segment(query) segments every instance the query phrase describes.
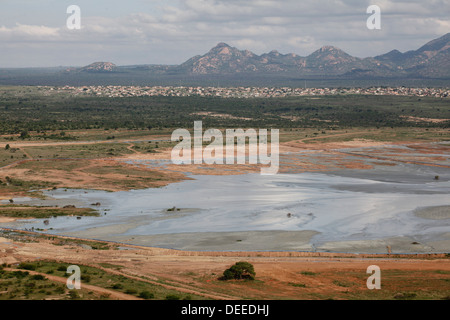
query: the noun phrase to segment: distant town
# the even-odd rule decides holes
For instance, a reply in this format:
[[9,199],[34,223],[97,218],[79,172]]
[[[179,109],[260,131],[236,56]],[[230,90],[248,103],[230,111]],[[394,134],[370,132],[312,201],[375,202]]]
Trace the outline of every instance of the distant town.
[[127,97],[156,96],[181,97],[196,96],[230,98],[265,98],[303,96],[353,95],[385,95],[408,96],[427,97],[450,98],[450,88],[418,88],[396,87],[347,88],[300,88],[278,87],[191,87],[139,86],[83,86],[79,87],[67,86],[62,87],[40,87],[50,92],[59,93],[63,92],[75,95],[91,95],[114,98]]

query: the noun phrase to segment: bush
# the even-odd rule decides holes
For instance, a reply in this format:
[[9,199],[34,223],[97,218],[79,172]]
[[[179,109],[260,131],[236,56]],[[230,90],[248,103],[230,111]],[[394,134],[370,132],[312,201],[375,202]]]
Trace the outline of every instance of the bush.
[[137,293],[137,290],[135,289],[128,289],[124,292],[127,294],[133,295]]
[[296,287],[298,287],[305,288],[306,286],[305,284],[299,283],[289,283],[289,285]]
[[31,263],[20,263],[18,267],[19,269],[32,270],[36,270],[36,265]]
[[62,265],[57,268],[58,271],[62,271],[66,272],[67,270],[67,266]]
[[57,294],[61,294],[65,293],[65,288],[67,287],[63,286],[57,286],[59,287],[55,288],[54,292]]
[[118,290],[123,289],[124,287],[122,284],[118,283],[116,285],[115,283],[112,287],[113,289]]
[[90,275],[82,274],[80,277],[80,279],[84,282],[89,283],[91,279]]
[[166,296],[166,300],[180,300],[180,296],[172,294],[170,294]]
[[21,279],[27,277],[29,274],[29,272],[17,271],[13,271],[12,274],[12,276],[18,279]]
[[34,275],[30,278],[33,280],[45,280],[46,278],[42,275],[36,274],[38,275]]
[[81,299],[80,298],[80,297],[77,291],[75,290],[71,290],[70,289],[69,294],[70,299],[75,300]]
[[232,279],[239,280],[243,279],[248,280],[254,280],[255,278],[256,273],[255,273],[253,265],[247,262],[241,261],[242,262],[238,262],[234,265],[228,269],[224,271],[223,276],[219,279],[222,280],[234,280]]
[[154,294],[149,292],[150,291],[144,291],[140,293],[139,296],[141,298],[146,299],[150,299],[154,298]]

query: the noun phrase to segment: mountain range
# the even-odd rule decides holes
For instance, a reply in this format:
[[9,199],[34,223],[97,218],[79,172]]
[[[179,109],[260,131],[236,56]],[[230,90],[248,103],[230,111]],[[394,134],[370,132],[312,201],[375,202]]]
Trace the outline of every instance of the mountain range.
[[110,62],[97,62],[81,68],[70,68],[65,72],[76,73],[117,73],[143,71],[156,75],[182,75],[191,76],[212,75],[216,76],[225,75],[257,76],[266,75],[281,75],[301,77],[329,76],[347,79],[390,78],[411,78],[450,79],[450,32],[443,36],[427,43],[418,49],[405,52],[394,50],[382,55],[366,58],[353,57],[342,50],[332,46],[324,46],[304,58],[294,53],[282,54],[275,50],[261,55],[256,54],[248,50],[240,50],[225,43],[220,43],[205,54],[195,56],[180,65],[154,65],[118,66]]

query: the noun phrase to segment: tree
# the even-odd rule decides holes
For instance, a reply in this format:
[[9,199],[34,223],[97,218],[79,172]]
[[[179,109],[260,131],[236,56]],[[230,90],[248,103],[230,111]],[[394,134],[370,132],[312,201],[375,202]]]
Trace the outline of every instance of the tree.
[[256,273],[255,273],[253,265],[247,262],[241,261],[242,262],[238,262],[234,265],[228,269],[224,271],[223,276],[219,279],[224,280],[230,280],[234,279],[239,280],[243,279],[250,280],[254,280],[255,278]]
[[6,150],[10,149],[10,145],[8,144],[6,144],[5,149]]
[[29,132],[26,130],[25,130],[20,133],[20,137],[21,139],[25,139],[30,137]]

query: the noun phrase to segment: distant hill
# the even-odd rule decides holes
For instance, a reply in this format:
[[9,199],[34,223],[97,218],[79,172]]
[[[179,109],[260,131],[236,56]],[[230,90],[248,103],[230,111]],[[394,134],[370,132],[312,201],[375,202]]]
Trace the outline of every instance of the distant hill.
[[117,66],[114,64],[110,62],[96,62],[87,66],[77,69],[72,69],[71,71],[85,72],[94,73],[104,73],[113,72],[117,71]]
[[326,45],[307,56],[303,57],[293,53],[283,54],[275,50],[259,55],[247,50],[241,50],[222,42],[218,44],[206,53],[192,57],[180,65],[144,65],[118,66],[111,62],[96,62],[84,67],[61,70],[56,68],[38,69],[3,69],[0,73],[0,84],[51,85],[168,85],[199,85],[203,86],[232,85],[275,85],[302,86],[307,84],[313,86],[360,86],[383,85],[428,86],[450,86],[450,32],[440,38],[430,41],[418,49],[405,52],[394,50],[378,56],[366,58],[353,57],[341,49]]
[[118,67],[110,62],[97,62],[81,68],[69,70],[73,72],[104,73],[131,70],[146,71],[153,74],[215,75],[227,75],[240,74],[250,76],[269,74],[280,74],[300,76],[341,76],[345,78],[390,77],[405,77],[409,76],[429,78],[450,78],[450,32],[442,37],[429,42],[417,50],[403,53],[397,50],[393,50],[385,54],[370,58],[361,59],[350,55],[338,48],[331,46],[324,46],[308,56],[304,57],[292,53],[288,54],[282,54],[275,50],[265,54],[259,55],[247,50],[240,50],[225,43],[220,43],[205,54],[195,56],[178,66],[154,65],[128,67]]
[[395,50],[383,55],[375,57],[375,59],[383,63],[397,68],[399,73],[406,75],[433,78],[450,78],[450,33],[447,34],[439,38],[429,42],[417,50],[410,51],[402,53],[397,50]]
[[450,33],[426,44],[417,50],[403,53],[397,50],[376,57],[363,59],[351,56],[342,50],[332,46],[324,46],[306,57],[302,57],[293,53],[287,54],[282,54],[275,50],[261,55],[257,55],[247,50],[240,50],[225,43],[220,43],[205,54],[196,56],[177,67],[171,68],[172,72],[177,70],[182,73],[197,75],[242,74],[265,74],[269,73],[282,74],[288,74],[300,76],[310,76],[317,75],[328,76],[333,75],[352,76],[405,77],[411,75],[420,77],[441,78],[450,78]]

